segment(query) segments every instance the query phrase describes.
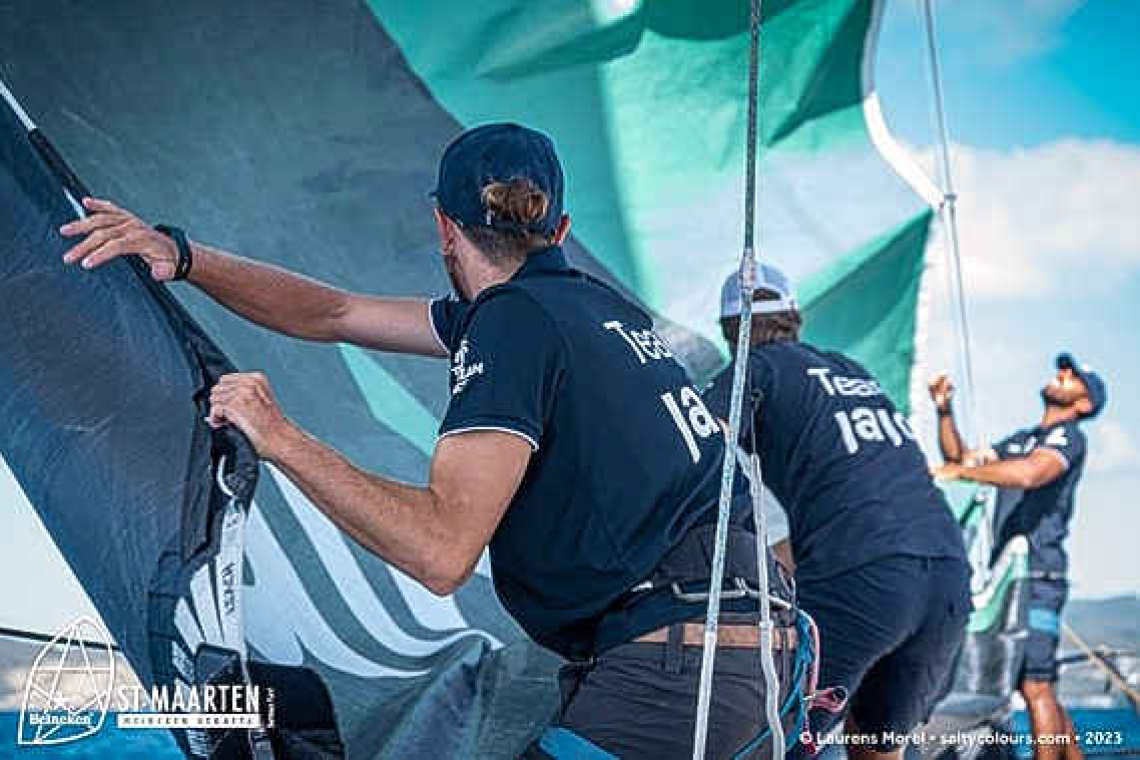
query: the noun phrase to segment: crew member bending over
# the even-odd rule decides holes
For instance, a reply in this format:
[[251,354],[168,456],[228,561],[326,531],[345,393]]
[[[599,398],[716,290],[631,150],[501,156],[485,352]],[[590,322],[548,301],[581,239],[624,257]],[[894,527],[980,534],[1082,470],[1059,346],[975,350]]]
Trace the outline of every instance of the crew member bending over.
[[[910,425],[863,366],[838,353],[822,351],[799,340],[801,319],[788,278],[774,266],[759,266],[745,392],[746,407],[739,445],[759,454],[765,483],[787,512],[799,603],[818,622],[822,652],[820,684],[845,687],[850,695],[846,732],[862,736],[845,747],[852,758],[900,757],[903,749],[898,739],[924,720],[947,689],[970,609],[969,572],[960,531],[931,477]],[[722,289],[721,326],[734,354],[741,307],[739,274],[733,274]],[[704,397],[709,409],[722,418],[728,418],[732,366],[716,378]],[[809,727],[815,733],[827,732],[840,717],[813,710]]]
[[[563,174],[549,138],[517,125],[495,124],[466,131],[446,148],[439,167],[434,220],[454,294],[431,302],[352,294],[193,242],[189,281],[241,316],[291,336],[450,359],[450,399],[425,486],[407,485],[361,469],[296,426],[278,408],[267,378],[257,374],[227,375],[213,391],[211,421],[236,426],[346,533],[438,594],[452,594],[469,576],[488,544],[496,590],[505,607],[535,641],[573,661],[559,678],[563,689],[559,718],[528,752],[531,757],[681,757],[691,754],[704,604],[674,595],[673,586],[707,588],[709,571],[701,546],[716,518],[724,435],[646,313],[608,287],[570,267],[561,248],[571,222],[563,212]],[[762,729],[763,684],[754,624],[722,624],[710,726],[710,757],[728,758]],[[65,256],[89,268],[130,253],[143,257],[156,280],[170,279],[188,263],[173,241],[109,202],[85,199],[91,217],[66,225],[64,234],[87,236]],[[738,539],[726,581],[757,577],[752,541]],[[795,642],[778,636],[784,652]]]

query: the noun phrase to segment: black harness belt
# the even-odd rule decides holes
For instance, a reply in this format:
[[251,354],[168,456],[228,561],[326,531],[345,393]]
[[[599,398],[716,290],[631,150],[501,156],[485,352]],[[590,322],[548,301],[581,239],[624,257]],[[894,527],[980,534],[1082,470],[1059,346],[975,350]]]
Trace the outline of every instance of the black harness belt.
[[[663,626],[698,618],[708,598],[712,558],[715,539],[715,523],[695,527],[662,560],[649,578],[635,586],[604,614],[598,624],[595,651],[599,652],[642,636]],[[720,617],[722,623],[758,623],[760,594],[757,585],[758,572],[755,534],[738,525],[730,525],[728,536],[722,600],[727,604]],[[773,623],[778,629],[795,625],[794,582],[769,552],[767,556],[770,583],[769,594]],[[678,619],[678,609],[688,612],[692,615]]]

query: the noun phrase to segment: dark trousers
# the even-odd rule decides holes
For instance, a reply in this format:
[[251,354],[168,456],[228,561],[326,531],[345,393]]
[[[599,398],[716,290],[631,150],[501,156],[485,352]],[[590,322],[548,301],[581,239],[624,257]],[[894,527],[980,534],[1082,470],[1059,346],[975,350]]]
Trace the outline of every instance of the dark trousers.
[[[701,663],[701,648],[637,642],[614,647],[589,664],[566,665],[559,674],[562,706],[554,727],[532,746],[523,758],[594,758],[619,757],[623,760],[691,758]],[[706,757],[731,758],[767,726],[764,712],[765,690],[758,648],[719,647],[716,655]],[[782,689],[781,704],[790,686],[794,653],[777,651],[775,659]],[[772,751],[768,740],[746,757],[769,758]],[[791,715],[784,723],[789,732]]]
[[[886,752],[898,747],[897,737],[927,720],[936,703],[945,695],[951,685],[953,669],[972,605],[969,593],[969,567],[961,560],[895,555],[878,560],[835,577],[798,584],[798,597],[801,608],[813,616],[819,628],[821,651],[820,687],[843,686],[850,695],[849,708],[860,732],[879,738],[877,749]],[[813,733],[826,733],[843,715],[812,710],[810,724]]]

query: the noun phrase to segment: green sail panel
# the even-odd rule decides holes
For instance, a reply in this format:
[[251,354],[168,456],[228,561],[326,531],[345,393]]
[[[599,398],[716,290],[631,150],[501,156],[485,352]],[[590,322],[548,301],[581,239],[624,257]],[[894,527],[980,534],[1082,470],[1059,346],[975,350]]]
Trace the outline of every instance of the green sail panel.
[[841,351],[856,359],[878,378],[887,394],[904,414],[910,414],[910,383],[915,354],[918,302],[933,211],[926,211],[835,262],[803,284],[799,292],[805,322],[803,335],[806,341],[823,348]]
[[[552,134],[567,167],[567,203],[577,236],[623,285],[654,309],[706,335],[714,335],[711,313],[702,317],[695,301],[715,304],[715,281],[740,247],[747,101],[748,5],[737,0],[646,2],[559,0],[540,4],[510,0],[473,3],[451,0],[426,5],[387,0],[370,0],[368,4],[436,99],[464,125],[501,120],[520,120]],[[856,143],[869,148],[861,112],[863,62],[875,4],[857,0],[771,0],[764,4],[760,123],[764,145],[775,150],[806,149],[821,153],[834,145]],[[688,287],[696,275],[704,288]],[[440,18],[450,19],[441,35]]]

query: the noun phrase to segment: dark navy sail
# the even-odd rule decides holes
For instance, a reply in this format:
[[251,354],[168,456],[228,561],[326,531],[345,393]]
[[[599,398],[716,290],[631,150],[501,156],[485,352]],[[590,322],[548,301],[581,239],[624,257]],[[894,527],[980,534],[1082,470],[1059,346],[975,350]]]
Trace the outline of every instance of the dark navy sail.
[[[144,685],[206,682],[218,674],[202,667],[203,645],[214,648],[215,661],[241,662],[245,640],[238,607],[223,601],[241,588],[241,529],[256,481],[256,458],[247,441],[232,431],[213,431],[204,423],[210,384],[233,367],[161,286],[153,283],[138,261],[120,260],[89,274],[65,267],[61,256],[69,246],[57,229],[77,216],[74,198],[86,192],[43,136],[21,121],[14,102],[5,101],[0,112],[0,300],[4,305],[0,339],[0,451],[47,529]],[[186,732],[180,736],[184,749],[202,757],[226,735]],[[188,638],[175,622],[176,615],[190,616],[197,634]]]

